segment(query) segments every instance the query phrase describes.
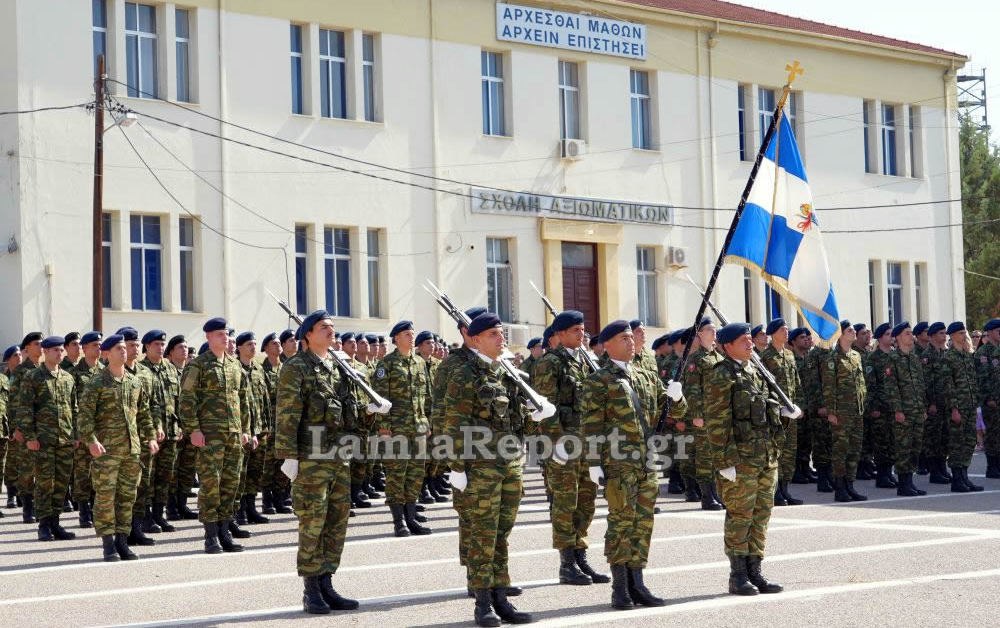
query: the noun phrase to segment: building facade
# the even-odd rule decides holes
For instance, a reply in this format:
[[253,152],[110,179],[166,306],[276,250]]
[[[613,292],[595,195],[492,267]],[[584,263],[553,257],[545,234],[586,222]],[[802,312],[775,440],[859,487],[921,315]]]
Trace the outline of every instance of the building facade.
[[[642,317],[655,331],[689,325],[699,300],[684,274],[704,284],[715,261],[792,60],[804,66],[788,106],[823,228],[841,314],[854,320],[957,319],[964,317],[961,228],[960,189],[955,73],[965,62],[963,55],[716,2],[664,0],[551,0],[547,3],[444,0],[127,2],[123,0],[17,0],[0,6],[0,108],[8,111],[91,102],[97,54],[105,54],[112,102],[135,112],[137,124],[116,124],[122,113],[106,117],[103,238],[105,329],[127,324],[194,335],[207,316],[225,315],[239,328],[264,332],[288,326],[267,290],[286,298],[299,312],[328,308],[342,329],[384,331],[397,319],[412,318],[418,328],[452,329],[420,283],[430,278],[462,305],[487,304],[509,322],[512,345],[541,333],[547,316],[532,281],[560,307],[581,308],[593,330],[614,318]],[[91,224],[94,114],[77,108],[0,117],[0,138],[9,166],[1,171],[0,232],[10,251],[0,257],[0,336],[12,343],[31,328],[60,333],[91,328]],[[765,320],[780,313],[795,321],[791,307],[740,266],[724,268],[715,301],[733,319]]]

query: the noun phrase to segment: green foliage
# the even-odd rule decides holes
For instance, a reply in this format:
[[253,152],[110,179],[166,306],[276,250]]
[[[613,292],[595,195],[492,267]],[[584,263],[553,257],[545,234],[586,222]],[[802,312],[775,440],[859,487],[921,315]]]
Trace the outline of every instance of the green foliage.
[[[963,210],[963,220],[966,225],[963,231],[965,268],[969,271],[995,277],[1000,273],[1000,149],[990,145],[988,131],[982,130],[964,115],[961,120],[960,139]],[[971,327],[981,327],[988,319],[1000,315],[1000,280],[965,273],[967,320]],[[969,224],[985,220],[997,221],[983,224]]]

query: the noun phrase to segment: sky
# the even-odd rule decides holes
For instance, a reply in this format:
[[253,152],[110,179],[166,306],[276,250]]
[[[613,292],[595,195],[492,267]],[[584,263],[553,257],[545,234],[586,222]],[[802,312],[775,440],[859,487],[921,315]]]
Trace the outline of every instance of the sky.
[[[971,59],[962,74],[980,73],[986,67],[987,100],[993,143],[1000,145],[1000,38],[996,29],[1000,21],[1000,3],[995,0],[966,0],[957,5],[930,0],[732,0],[736,3],[843,27],[928,45],[963,54]],[[960,10],[945,10],[951,6],[960,6]]]

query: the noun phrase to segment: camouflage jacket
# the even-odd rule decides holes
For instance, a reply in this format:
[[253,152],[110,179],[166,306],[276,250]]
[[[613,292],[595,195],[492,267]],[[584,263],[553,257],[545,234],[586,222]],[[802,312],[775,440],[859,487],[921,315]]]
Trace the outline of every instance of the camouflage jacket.
[[353,427],[352,412],[345,412],[351,403],[351,392],[347,382],[334,362],[321,359],[310,350],[297,354],[282,364],[277,385],[277,404],[275,427],[275,458],[305,460],[339,445],[341,437]]
[[897,350],[887,354],[889,358],[884,370],[883,389],[887,412],[902,412],[909,418],[925,417],[927,406],[926,397],[927,391],[921,359],[913,352],[907,353]]
[[150,412],[155,430],[162,430],[167,438],[173,440],[178,436],[180,426],[177,415],[177,406],[180,389],[180,376],[173,364],[164,358],[157,364],[152,363],[148,358],[144,358],[140,363],[148,371],[150,384],[149,397]]
[[866,411],[869,415],[873,412],[885,414],[893,410],[885,388],[887,378],[891,376],[891,366],[894,350],[888,352],[877,349],[866,354],[862,358],[867,393],[866,398]]
[[924,376],[928,391],[928,401],[929,405],[933,405],[940,409],[944,409],[947,403],[944,397],[944,391],[941,383],[943,363],[946,351],[938,349],[932,345],[923,351],[921,359],[924,370]]
[[[372,401],[362,388],[349,379],[345,384],[349,393],[350,402],[354,405],[351,414],[353,420],[352,429],[355,433],[367,435],[372,431],[372,424],[376,415],[368,415],[366,406]],[[348,362],[355,372],[366,382],[370,383],[370,370],[365,364],[353,358]]]
[[245,381],[240,363],[235,357],[225,355],[221,361],[210,350],[190,361],[181,378],[181,389],[178,407],[178,413],[182,428],[187,435],[199,430],[206,434],[250,433],[249,412],[243,404]]
[[566,347],[560,347],[543,356],[537,363],[532,388],[557,407],[557,411],[553,416],[543,420],[540,425],[540,433],[546,435],[555,440],[566,434],[581,436],[581,419],[580,415],[583,381],[591,372],[576,352],[570,352]]
[[985,341],[975,352],[976,363],[980,401],[980,405],[985,406],[990,401],[1000,404],[1000,348]]
[[378,429],[389,429],[393,434],[418,435],[426,434],[431,428],[426,414],[426,400],[428,388],[427,373],[423,365],[424,360],[414,353],[405,357],[397,351],[388,355],[379,363],[374,372],[373,385],[374,390],[393,404],[388,415],[380,415]]
[[749,363],[741,364],[727,356],[713,366],[705,384],[705,426],[708,455],[714,469],[725,469],[740,464],[763,468],[777,464],[784,442],[785,436],[780,417],[780,405],[758,371]]
[[279,360],[278,366],[272,366],[269,360],[265,358],[261,366],[267,390],[270,406],[269,410],[270,414],[270,432],[273,433],[275,427],[274,423],[276,415],[276,401],[277,385],[282,364]]
[[802,387],[802,397],[805,403],[803,410],[811,415],[816,415],[818,409],[824,406],[823,390],[821,373],[825,363],[825,357],[829,351],[816,347],[809,351],[802,360],[799,373]]
[[21,379],[19,391],[18,414],[21,419],[21,427],[26,441],[38,440],[44,445],[61,445],[70,444],[78,438],[75,422],[75,381],[70,373],[59,368],[53,373],[44,365],[31,371]]
[[638,354],[633,357],[631,364],[634,366],[638,366],[646,370],[650,373],[654,375],[658,373],[657,368],[655,355],[649,348],[643,347]]
[[940,388],[945,411],[956,408],[964,412],[968,412],[977,406],[980,398],[978,387],[975,358],[973,354],[954,348],[948,348],[938,362],[938,371],[939,377],[937,384]]
[[100,441],[109,456],[139,455],[143,450],[143,444],[156,438],[155,428],[149,410],[149,400],[145,386],[136,375],[126,371],[122,379],[115,378],[108,369],[103,369],[87,382],[80,396],[79,419],[79,430],[80,440],[89,445]]
[[5,438],[9,437],[7,416],[9,400],[10,384],[10,380],[6,374],[0,374],[0,438]]
[[715,351],[709,351],[702,347],[690,355],[683,377],[683,387],[685,396],[688,400],[688,409],[687,416],[692,419],[697,418],[704,418],[705,408],[705,402],[704,383],[715,364],[722,360],[722,355]]
[[525,372],[529,374],[529,381],[533,383],[534,381],[534,369],[537,364],[539,360],[534,357],[533,355],[529,355],[521,364],[520,369]]
[[672,352],[657,359],[658,367],[658,373],[659,377],[664,384],[668,383],[675,376],[674,372],[680,360],[680,356],[678,356]]
[[273,417],[271,413],[271,405],[266,378],[262,365],[255,360],[251,360],[248,364],[240,363],[246,382],[241,391],[241,402],[249,413],[250,433],[256,435],[271,433],[273,429]]
[[823,405],[830,415],[862,416],[865,409],[866,389],[860,355],[851,348],[846,354],[839,345],[829,351],[824,359],[821,374],[823,394]]
[[432,417],[434,412],[434,407],[433,384],[437,370],[442,361],[432,356],[428,359],[420,358],[423,362],[427,378],[426,381],[427,385],[425,406],[426,414],[428,418]]
[[761,359],[766,368],[775,378],[776,382],[791,400],[801,407],[804,403],[796,358],[794,353],[786,347],[780,351],[772,344],[763,352]]
[[8,408],[8,416],[10,420],[10,427],[12,432],[19,429],[23,432],[22,422],[25,418],[20,411],[20,396],[21,384],[27,374],[39,367],[26,356],[24,360],[10,375],[10,384]]
[[439,432],[443,426],[443,413],[444,401],[450,379],[453,373],[474,359],[478,359],[472,350],[464,345],[450,352],[438,365],[431,387],[433,401],[431,418],[432,431]]

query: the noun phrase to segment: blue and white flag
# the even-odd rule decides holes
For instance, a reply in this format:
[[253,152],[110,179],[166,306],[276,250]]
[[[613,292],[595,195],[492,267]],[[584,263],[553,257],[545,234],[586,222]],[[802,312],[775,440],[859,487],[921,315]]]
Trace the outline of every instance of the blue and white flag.
[[764,280],[794,303],[807,325],[824,345],[830,345],[840,333],[839,316],[826,252],[805,171],[792,129],[787,119],[783,115],[764,156],[727,253],[727,260],[759,271]]

